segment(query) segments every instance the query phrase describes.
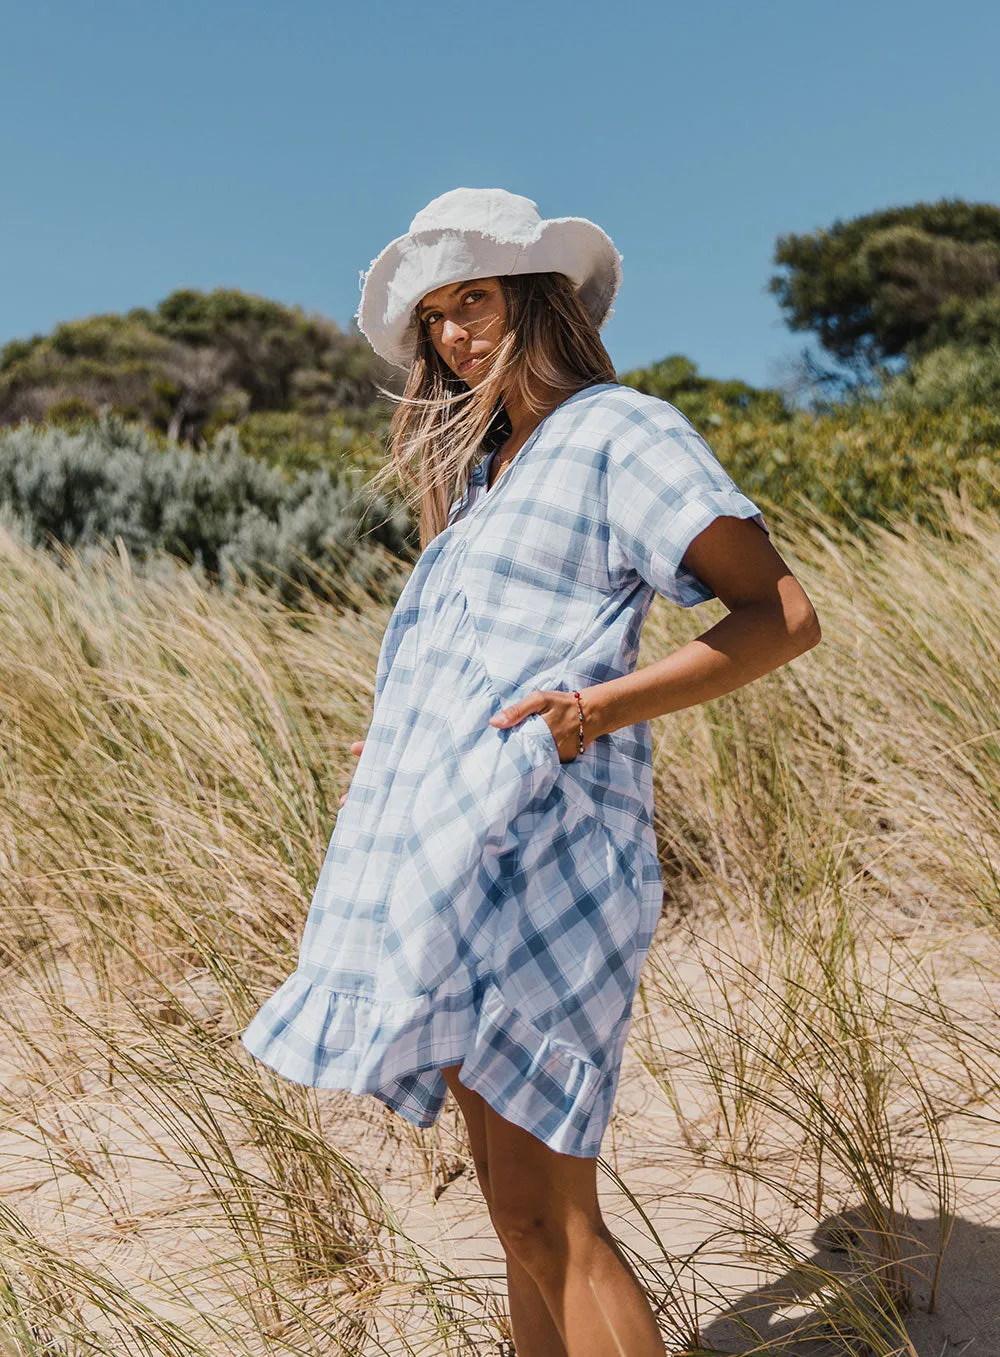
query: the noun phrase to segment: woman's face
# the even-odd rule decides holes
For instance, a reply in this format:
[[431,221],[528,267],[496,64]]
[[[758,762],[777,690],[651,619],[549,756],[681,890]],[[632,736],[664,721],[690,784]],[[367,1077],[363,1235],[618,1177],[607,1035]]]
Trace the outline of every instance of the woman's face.
[[506,300],[498,277],[491,277],[446,285],[426,294],[417,307],[435,349],[445,363],[472,388],[482,381],[489,367],[489,359],[505,333],[507,318]]

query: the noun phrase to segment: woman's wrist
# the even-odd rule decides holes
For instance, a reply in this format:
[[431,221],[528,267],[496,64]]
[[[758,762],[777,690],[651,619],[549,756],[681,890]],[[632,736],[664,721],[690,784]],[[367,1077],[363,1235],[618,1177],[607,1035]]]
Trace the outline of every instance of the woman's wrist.
[[618,728],[611,718],[611,704],[604,683],[579,690],[579,705],[583,713],[583,737],[585,745],[590,743],[601,735],[605,735]]
[[633,724],[653,718],[669,708],[658,703],[652,665],[647,665],[626,675],[580,690],[581,702],[584,714],[584,735],[585,743]]

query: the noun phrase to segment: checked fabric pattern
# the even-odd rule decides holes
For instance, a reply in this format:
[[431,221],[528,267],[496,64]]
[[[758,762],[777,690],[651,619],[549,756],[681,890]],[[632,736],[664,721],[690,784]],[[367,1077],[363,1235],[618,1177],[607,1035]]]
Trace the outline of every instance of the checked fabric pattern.
[[662,884],[653,825],[650,731],[644,722],[599,737],[564,764],[542,713],[504,730],[489,725],[489,717],[535,690],[580,690],[634,670],[642,624],[657,593],[685,607],[713,596],[680,562],[690,541],[719,514],[765,521],[682,414],[668,403],[614,383],[601,383],[573,394],[543,420],[492,489],[487,490],[487,457],[474,466],[464,493],[452,503],[448,525],[421,554],[399,597],[381,644],[371,723],[313,895],[295,969],[261,1007],[241,1038],[249,1052],[292,1081],[374,1095],[419,1126],[435,1122],[447,1094],[441,1068],[459,1064],[461,1079],[502,1115],[565,1154],[596,1156],[610,1117],[640,973],[662,905]]

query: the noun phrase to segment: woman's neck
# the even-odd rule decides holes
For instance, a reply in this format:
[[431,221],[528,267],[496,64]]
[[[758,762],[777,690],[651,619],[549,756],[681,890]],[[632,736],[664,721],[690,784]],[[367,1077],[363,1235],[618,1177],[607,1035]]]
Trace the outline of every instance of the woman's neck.
[[515,394],[504,398],[504,405],[511,428],[511,433],[499,451],[500,461],[508,461],[527,440],[538,425],[551,411],[583,386],[569,390],[543,385],[534,389],[535,405],[540,408],[533,408]]
[[504,404],[511,426],[512,431],[505,445],[505,449],[515,449],[523,444],[541,421],[569,393],[547,386],[542,386],[535,389],[532,393],[535,398],[535,406],[541,406],[540,410],[532,408],[516,394],[504,398]]
[[505,398],[504,405],[511,431],[505,441],[497,447],[491,457],[487,489],[490,489],[529,438],[542,420],[557,406],[574,393],[551,387],[542,387],[541,410],[534,410],[524,402],[513,398],[509,404]]

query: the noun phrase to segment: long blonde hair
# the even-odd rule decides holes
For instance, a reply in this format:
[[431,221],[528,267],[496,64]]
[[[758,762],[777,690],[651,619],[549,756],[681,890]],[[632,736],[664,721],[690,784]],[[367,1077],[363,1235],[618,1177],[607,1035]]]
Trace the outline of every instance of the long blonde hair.
[[397,476],[406,502],[419,513],[420,545],[422,551],[446,525],[450,504],[465,488],[471,468],[480,460],[487,439],[496,440],[509,430],[503,398],[512,392],[539,416],[546,410],[534,394],[541,384],[567,396],[591,384],[618,381],[612,362],[571,280],[560,272],[500,276],[507,309],[507,328],[491,358],[490,370],[479,385],[472,389],[439,357],[422,319],[415,315],[416,347],[402,396],[382,392],[397,403],[390,422],[390,460],[372,477],[368,487],[375,494],[390,477]]

